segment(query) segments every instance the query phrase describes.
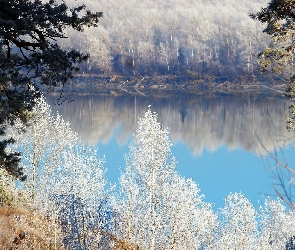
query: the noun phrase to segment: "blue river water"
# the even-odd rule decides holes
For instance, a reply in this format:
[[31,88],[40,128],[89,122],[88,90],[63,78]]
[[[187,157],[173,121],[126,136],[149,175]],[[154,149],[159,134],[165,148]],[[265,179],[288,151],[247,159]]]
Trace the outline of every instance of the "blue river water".
[[[90,95],[86,96],[72,95],[68,98],[75,101],[61,105],[52,105],[54,111],[58,110],[66,120],[70,121],[73,129],[79,133],[85,143],[97,146],[99,155],[106,157],[107,178],[110,183],[116,183],[125,165],[124,155],[128,154],[129,147],[138,117],[142,116],[149,104],[153,111],[157,112],[159,120],[164,126],[169,128],[172,144],[172,153],[176,158],[178,163],[176,168],[182,176],[193,179],[199,186],[201,193],[205,195],[205,200],[215,204],[214,209],[216,210],[223,205],[223,198],[231,192],[241,192],[248,197],[256,208],[269,195],[275,196],[275,192],[271,185],[279,183],[273,174],[276,170],[276,164],[268,155],[277,153],[280,160],[286,161],[291,165],[294,160],[294,133],[287,130],[285,120],[288,115],[288,103],[285,99],[265,98],[261,99],[250,97],[218,97],[204,98],[193,96],[174,96],[161,98],[141,96],[123,96],[115,97]],[[49,102],[54,103],[53,97],[49,97]]]

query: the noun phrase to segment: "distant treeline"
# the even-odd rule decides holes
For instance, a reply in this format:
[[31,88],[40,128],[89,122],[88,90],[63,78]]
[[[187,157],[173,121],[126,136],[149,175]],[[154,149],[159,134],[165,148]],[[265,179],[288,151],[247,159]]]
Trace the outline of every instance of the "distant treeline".
[[[80,34],[72,33],[66,34],[71,38],[64,41],[64,47],[74,47],[91,54],[90,58],[82,67],[83,73],[90,73],[108,75],[116,74],[121,75],[182,75],[188,72],[194,72],[201,75],[209,75],[219,77],[228,76],[247,75],[251,76],[257,74],[257,53],[270,44],[270,39],[262,33],[263,27],[249,17],[249,13],[256,12],[267,5],[268,0],[248,1],[230,0],[226,1],[214,0],[207,1],[201,0],[165,0],[161,1],[153,0],[124,0],[120,1],[114,0],[86,0],[85,5],[92,11],[103,11],[104,15],[98,28],[91,28]],[[76,0],[67,0],[68,5],[77,4]],[[78,0],[79,4],[84,1]]]

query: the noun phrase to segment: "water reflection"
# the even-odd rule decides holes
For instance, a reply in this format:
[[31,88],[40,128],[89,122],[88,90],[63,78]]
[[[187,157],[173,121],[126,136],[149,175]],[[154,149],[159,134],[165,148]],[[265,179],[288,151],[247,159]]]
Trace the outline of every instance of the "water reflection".
[[[170,134],[173,142],[182,141],[187,145],[193,154],[202,154],[204,149],[213,151],[224,145],[230,149],[242,148],[249,151],[255,152],[259,152],[263,151],[261,141],[268,150],[273,150],[273,142],[278,142],[283,146],[287,146],[286,141],[290,143],[295,141],[293,133],[288,132],[286,128],[285,119],[288,115],[288,101],[281,99],[268,98],[262,99],[249,98],[223,97],[205,98],[193,96],[178,96],[167,98],[157,98],[141,96],[124,96],[116,97],[91,95],[87,96],[72,95],[68,97],[75,101],[58,106],[54,105],[53,108],[58,110],[66,120],[70,121],[74,130],[78,132],[84,141],[94,145],[100,142],[107,143],[111,138],[115,137],[119,144],[126,144],[131,135],[135,130],[137,118],[143,115],[149,104],[151,104],[153,110],[159,114],[159,119],[162,124],[170,128]],[[54,103],[53,97],[48,97],[51,103]]]

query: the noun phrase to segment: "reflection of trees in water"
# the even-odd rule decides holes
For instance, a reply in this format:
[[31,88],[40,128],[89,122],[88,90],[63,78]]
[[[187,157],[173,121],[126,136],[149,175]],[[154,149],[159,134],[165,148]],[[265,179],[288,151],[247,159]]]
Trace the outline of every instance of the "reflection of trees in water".
[[135,130],[137,117],[142,116],[150,103],[153,110],[159,114],[159,121],[170,128],[171,136],[174,142],[181,141],[185,142],[194,154],[201,154],[204,149],[214,150],[225,144],[229,149],[242,148],[256,152],[262,151],[260,140],[268,150],[272,150],[273,142],[290,138],[294,135],[286,130],[285,118],[288,116],[288,103],[281,99],[265,99],[259,100],[251,98],[236,98],[230,97],[207,98],[187,96],[179,97],[163,98],[123,96],[119,97],[95,96],[75,96],[70,97],[75,101],[69,104],[65,104],[60,108],[60,112],[66,120],[70,121],[73,127],[82,137],[86,141],[91,144],[97,143],[99,141],[105,143],[112,138],[115,137],[120,144],[125,144],[130,136]]
[[245,149],[257,152],[262,149],[260,140],[270,149],[273,145],[273,141],[292,136],[286,129],[284,120],[287,115],[287,103],[281,100],[241,100],[234,98],[219,98],[217,99],[204,99],[187,106],[187,119],[182,123],[179,122],[179,128],[175,128],[171,126],[171,133],[173,140],[183,140],[195,154],[200,154],[205,147],[210,150],[214,150],[225,143],[229,149],[233,149],[241,147]]

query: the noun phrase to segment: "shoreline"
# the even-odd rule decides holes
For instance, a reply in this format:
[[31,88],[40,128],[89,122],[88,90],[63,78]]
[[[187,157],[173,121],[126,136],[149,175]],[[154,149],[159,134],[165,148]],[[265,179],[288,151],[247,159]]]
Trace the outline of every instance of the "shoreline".
[[[286,83],[280,80],[276,81],[272,79],[271,81],[264,78],[249,78],[238,78],[229,80],[221,81],[214,79],[192,79],[185,77],[167,76],[135,77],[113,76],[115,77],[104,77],[97,75],[76,75],[64,88],[62,93],[70,93],[74,94],[112,96],[131,95],[152,96],[161,98],[169,96],[182,95],[209,96],[207,97],[222,96],[247,97],[252,96],[257,98],[270,97],[284,98],[283,95],[285,93]],[[51,94],[60,94],[61,89],[57,89]]]

